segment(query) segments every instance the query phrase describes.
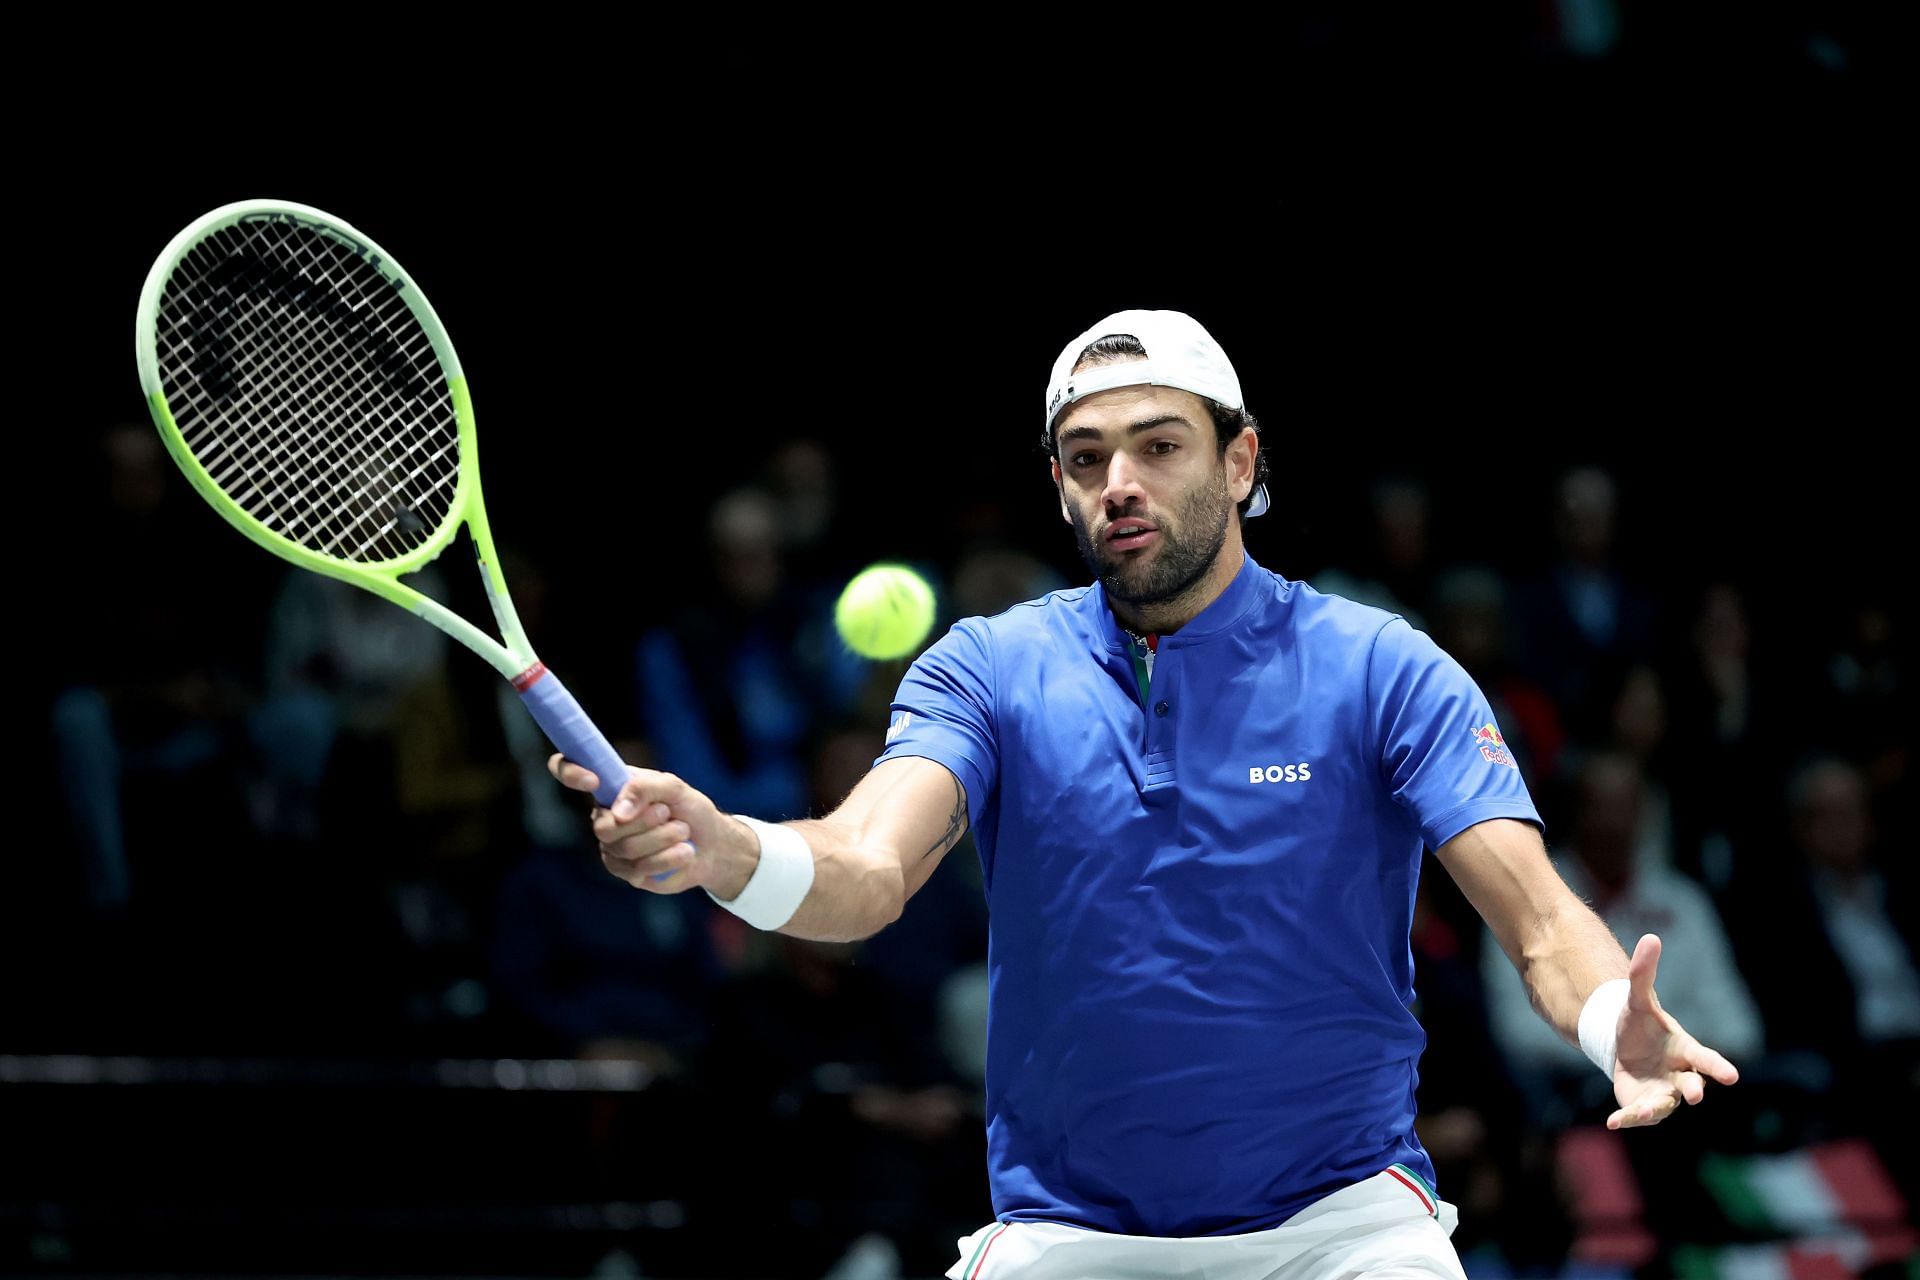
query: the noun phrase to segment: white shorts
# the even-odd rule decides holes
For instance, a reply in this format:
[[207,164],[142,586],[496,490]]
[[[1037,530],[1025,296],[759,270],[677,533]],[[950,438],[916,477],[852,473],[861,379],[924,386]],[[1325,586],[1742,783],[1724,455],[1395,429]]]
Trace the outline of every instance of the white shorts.
[[960,1259],[944,1274],[952,1280],[1236,1280],[1340,1280],[1344,1278],[1437,1277],[1466,1280],[1449,1238],[1458,1221],[1455,1206],[1434,1197],[1417,1177],[1397,1167],[1323,1197],[1275,1228],[1237,1235],[1184,1238],[1122,1235],[1045,1222],[994,1223],[959,1241]]

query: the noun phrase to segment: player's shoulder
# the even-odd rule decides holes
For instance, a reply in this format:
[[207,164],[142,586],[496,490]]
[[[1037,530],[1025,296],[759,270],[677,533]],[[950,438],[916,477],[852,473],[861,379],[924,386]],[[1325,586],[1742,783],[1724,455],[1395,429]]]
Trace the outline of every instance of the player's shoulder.
[[1319,590],[1305,580],[1284,578],[1277,574],[1271,574],[1282,586],[1292,627],[1303,643],[1324,644],[1343,647],[1372,644],[1384,634],[1391,635],[1414,631],[1402,615],[1334,593]]
[[968,628],[999,642],[1054,630],[1064,626],[1079,630],[1102,608],[1094,586],[1090,584],[1054,590],[1032,599],[1015,603],[996,614],[964,618],[954,625]]
[[920,655],[919,666],[954,667],[983,672],[1001,667],[1006,655],[1036,655],[1086,643],[1093,632],[1098,600],[1093,586],[1080,586],[1052,591],[1033,599],[1015,603],[993,615],[970,615],[957,619],[942,637]]

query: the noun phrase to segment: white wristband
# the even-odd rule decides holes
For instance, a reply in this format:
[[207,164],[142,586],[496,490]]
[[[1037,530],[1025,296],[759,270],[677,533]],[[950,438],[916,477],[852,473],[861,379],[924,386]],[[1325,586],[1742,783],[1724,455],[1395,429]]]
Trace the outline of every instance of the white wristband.
[[1630,983],[1626,977],[1603,982],[1591,993],[1584,1006],[1578,1022],[1578,1037],[1581,1048],[1610,1080],[1614,1072],[1617,1053],[1616,1037],[1621,1013],[1628,999]]
[[733,900],[722,900],[708,891],[709,896],[719,905],[760,930],[776,930],[790,920],[808,894],[814,878],[814,857],[805,839],[792,828],[741,816],[737,819],[753,830],[759,839],[760,853],[758,864],[744,889]]

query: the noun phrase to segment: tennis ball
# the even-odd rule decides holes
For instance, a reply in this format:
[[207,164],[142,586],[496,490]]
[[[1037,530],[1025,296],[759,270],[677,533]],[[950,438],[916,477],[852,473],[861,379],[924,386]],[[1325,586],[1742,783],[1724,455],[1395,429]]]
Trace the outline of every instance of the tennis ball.
[[922,644],[934,623],[935,599],[931,586],[915,571],[900,565],[876,564],[862,571],[847,584],[835,606],[835,624],[842,638],[853,651],[867,658],[884,660],[904,657]]

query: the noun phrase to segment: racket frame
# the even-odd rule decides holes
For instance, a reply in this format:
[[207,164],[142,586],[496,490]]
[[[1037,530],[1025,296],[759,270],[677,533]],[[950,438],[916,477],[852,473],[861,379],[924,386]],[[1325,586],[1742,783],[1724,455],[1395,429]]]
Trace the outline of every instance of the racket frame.
[[[136,317],[136,356],[142,389],[166,447],[193,486],[225,519],[266,550],[295,565],[366,589],[440,628],[495,667],[511,683],[544,732],[566,757],[587,766],[596,776],[595,798],[611,806],[628,776],[627,766],[564,685],[537,659],[509,597],[482,499],[473,412],[464,372],[441,320],[414,281],[372,240],[342,220],[310,206],[277,200],[249,200],[218,207],[190,223],[168,243],[146,276]],[[175,271],[188,250],[219,230],[252,220],[298,225],[330,238],[364,261],[392,287],[424,331],[444,375],[455,420],[459,460],[453,495],[438,526],[417,546],[391,559],[363,562],[325,555],[273,530],[227,494],[194,453],[176,422],[162,382],[157,351],[160,302]],[[399,579],[426,566],[446,549],[463,523],[473,546],[484,588],[502,639],[496,640],[468,620]],[[664,872],[651,878],[665,880],[678,872]]]
[[[375,241],[339,219],[310,206],[277,200],[247,200],[218,207],[192,222],[171,240],[151,268],[142,289],[136,323],[136,355],[142,389],[166,447],[196,490],[229,522],[263,548],[298,566],[364,588],[435,625],[479,655],[522,690],[543,671],[514,608],[499,564],[481,492],[474,417],[465,375],[444,325],[420,288]],[[272,530],[232,499],[210,475],[177,426],[162,383],[157,354],[160,301],[179,261],[195,245],[218,231],[250,220],[296,224],[332,239],[368,263],[394,290],[422,328],[445,376],[457,426],[459,464],[454,495],[440,524],[421,545],[394,559],[356,563],[322,554]],[[467,525],[486,595],[504,643],[400,579],[434,561],[450,545],[462,524]]]

